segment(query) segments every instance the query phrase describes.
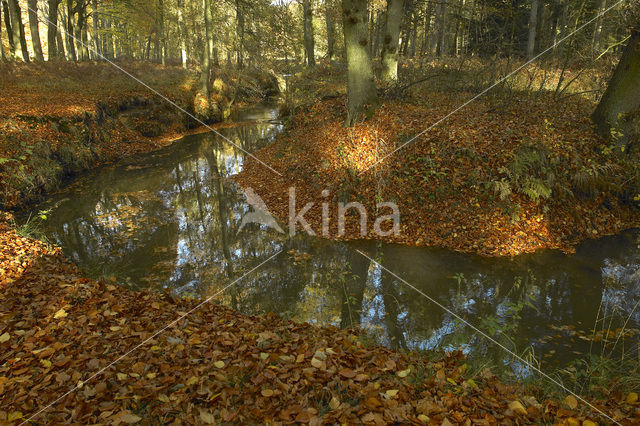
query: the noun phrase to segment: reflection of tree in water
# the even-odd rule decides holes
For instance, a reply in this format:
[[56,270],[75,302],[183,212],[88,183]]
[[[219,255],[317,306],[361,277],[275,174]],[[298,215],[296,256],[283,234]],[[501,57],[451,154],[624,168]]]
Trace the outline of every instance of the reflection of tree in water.
[[[493,334],[507,345],[521,349],[533,344],[540,355],[558,348],[559,339],[549,339],[550,334],[562,334],[565,354],[588,349],[588,343],[565,331],[551,330],[570,325],[587,332],[593,326],[600,303],[610,311],[614,305],[629,315],[631,302],[640,296],[639,257],[633,234],[586,244],[573,256],[549,252],[509,259],[487,259],[444,251],[382,244],[344,245],[299,234],[292,238],[252,223],[238,232],[242,217],[249,209],[242,196],[225,178],[242,168],[243,152],[209,134],[190,137],[168,149],[139,160],[141,166],[106,168],[62,195],[50,216],[50,234],[74,261],[98,275],[115,275],[121,283],[128,276],[136,286],[165,286],[187,294],[212,295],[281,248],[284,252],[222,293],[217,300],[248,313],[274,312],[297,320],[348,327],[361,326],[379,331],[379,339],[391,347],[417,349],[460,348],[498,360],[503,355],[452,317],[355,251],[353,247],[364,248],[373,258],[487,333],[491,324],[503,329],[508,338]],[[260,137],[273,137],[273,126],[259,125],[225,129],[226,135],[245,150],[253,151],[261,144]],[[640,320],[636,315],[629,326],[637,327]],[[514,316],[513,306],[520,307]]]

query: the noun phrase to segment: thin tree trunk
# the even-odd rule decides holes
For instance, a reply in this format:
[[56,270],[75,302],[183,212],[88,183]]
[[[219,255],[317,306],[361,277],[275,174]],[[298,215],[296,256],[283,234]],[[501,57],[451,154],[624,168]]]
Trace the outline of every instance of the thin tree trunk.
[[334,53],[335,45],[335,24],[333,19],[332,12],[331,8],[329,4],[325,4],[325,15],[327,38],[327,54],[329,61],[333,60],[335,52]]
[[99,32],[100,27],[98,13],[98,4],[97,0],[92,0],[92,20],[93,32],[92,39],[94,50],[96,56],[95,59],[100,61],[102,52],[101,50],[101,46]]
[[371,60],[368,50],[367,5],[367,0],[342,0],[344,37],[347,63],[347,80],[348,110],[346,125],[352,125],[360,119],[366,107],[377,103],[377,94]]
[[398,58],[400,26],[402,21],[402,17],[404,9],[405,0],[387,0],[385,30],[383,40],[383,44],[381,56],[382,60],[382,71],[381,78],[385,83],[389,84],[397,81],[398,75]]
[[203,0],[204,17],[205,27],[205,38],[203,55],[200,80],[200,91],[206,96],[207,102],[209,102],[211,93],[211,81],[210,77],[211,71],[211,57],[210,40],[212,40],[211,6],[211,0]]
[[39,29],[37,13],[37,0],[28,0],[27,4],[28,6],[28,13],[31,36],[32,44],[36,61],[44,61],[44,60],[39,33]]
[[159,19],[159,36],[160,42],[159,40],[160,47],[159,51],[160,61],[163,66],[166,65],[166,44],[165,33],[164,10],[164,4],[163,0],[158,0]]
[[[596,20],[594,26],[593,41],[592,45],[595,52],[599,49],[602,24],[602,16],[599,16]],[[605,9],[607,4],[605,0],[598,0],[598,6],[596,10],[596,14],[600,14]]]
[[421,55],[424,55],[427,51],[429,47],[429,35],[431,23],[432,7],[432,2],[426,2],[425,17],[424,30],[423,41],[421,51]]
[[529,21],[529,25],[527,51],[527,56],[530,60],[534,55],[535,51],[536,31],[538,12],[538,6],[539,0],[532,0]]
[[244,67],[244,43],[245,21],[243,7],[240,0],[236,0],[236,16],[237,36],[238,44],[236,53],[237,55],[237,67],[241,69]]
[[21,10],[17,0],[9,0],[9,10],[11,18],[11,29],[13,36],[15,47],[14,55],[15,59],[20,61],[29,62],[29,57],[25,35],[24,28],[21,17]]
[[10,50],[10,56],[12,60],[15,55],[15,50],[16,42],[14,39],[14,35],[12,30],[10,13],[9,9],[8,0],[2,0],[2,4],[3,8],[2,7],[3,16],[5,23],[6,32]]
[[178,28],[180,36],[180,46],[182,67],[185,69],[187,68],[187,58],[186,41],[187,37],[183,14],[184,0],[178,0],[177,6],[178,22]]
[[312,7],[311,0],[302,0],[303,10],[303,24],[304,42],[306,61],[306,67],[313,67],[316,65],[315,60],[314,44],[313,23],[312,25],[313,17],[313,12]]
[[446,20],[447,4],[447,0],[442,0],[441,4],[440,17],[440,25],[438,43],[436,49],[436,54],[439,56],[444,56],[446,49]]
[[70,60],[77,61],[77,58],[73,34],[74,34],[74,28],[73,17],[74,15],[73,0],[67,0],[67,5],[66,28],[65,30],[66,34],[67,46],[70,58]]
[[2,34],[2,18],[3,4],[4,3],[0,2],[0,58],[4,61],[7,59],[5,53],[4,46],[1,40]]

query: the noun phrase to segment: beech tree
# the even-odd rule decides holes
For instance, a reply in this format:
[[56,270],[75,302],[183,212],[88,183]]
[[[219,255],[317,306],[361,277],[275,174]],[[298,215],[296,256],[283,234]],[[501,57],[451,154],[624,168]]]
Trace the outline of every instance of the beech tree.
[[618,130],[623,134],[619,143],[625,143],[628,139],[632,126],[640,126],[640,29],[634,28],[620,60],[611,78],[607,88],[592,116],[596,129],[601,136],[607,139],[611,138],[612,129]]
[[342,0],[343,16],[343,26],[345,47],[347,63],[347,82],[348,110],[346,125],[351,126],[360,119],[365,108],[374,106],[377,101],[377,93],[372,65],[368,47],[367,6],[367,0]]
[[8,6],[11,24],[11,32],[14,45],[14,58],[19,61],[29,62],[29,56],[21,14],[21,9],[17,0],[9,0]]
[[387,0],[386,13],[385,29],[384,33],[382,49],[382,70],[381,79],[386,83],[391,83],[397,81],[398,75],[398,63],[399,51],[398,53],[400,29],[402,20],[405,0]]
[[312,67],[316,65],[315,56],[313,26],[312,19],[313,21],[313,12],[312,7],[311,0],[302,0],[303,10],[303,23],[304,43],[306,62],[307,67]]

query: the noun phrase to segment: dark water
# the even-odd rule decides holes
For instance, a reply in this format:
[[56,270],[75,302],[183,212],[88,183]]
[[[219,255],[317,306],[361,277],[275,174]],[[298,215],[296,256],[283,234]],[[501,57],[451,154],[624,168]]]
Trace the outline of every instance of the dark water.
[[[640,233],[635,231],[584,243],[573,255],[545,252],[508,259],[489,259],[442,250],[373,243],[341,244],[299,234],[292,238],[253,223],[239,231],[242,216],[250,210],[242,194],[226,178],[242,169],[244,152],[210,133],[188,137],[166,149],[116,166],[104,168],[75,181],[71,186],[35,210],[50,210],[44,226],[50,239],[63,247],[65,253],[93,277],[115,278],[118,283],[133,288],[171,289],[181,295],[211,296],[279,250],[283,252],[217,296],[214,300],[248,313],[274,312],[286,317],[310,323],[365,327],[376,340],[391,347],[429,350],[458,349],[498,364],[509,362],[514,370],[526,373],[510,356],[455,318],[354,250],[361,249],[411,284],[518,354],[533,354],[542,363],[563,364],[590,352],[601,353],[602,330],[614,330],[626,323],[627,334],[613,347],[618,334],[603,335],[611,342],[605,351],[638,353],[636,333],[640,323],[640,309],[635,309],[640,298]],[[271,107],[260,105],[237,116],[237,121],[252,120],[256,123],[222,130],[226,137],[249,152],[269,143],[281,128]]]

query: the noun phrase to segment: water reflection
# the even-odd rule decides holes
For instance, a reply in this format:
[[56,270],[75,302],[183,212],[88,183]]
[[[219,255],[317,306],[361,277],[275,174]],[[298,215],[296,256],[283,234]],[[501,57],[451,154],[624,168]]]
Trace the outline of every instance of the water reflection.
[[[358,248],[487,333],[519,352],[529,347],[545,362],[566,362],[577,354],[600,349],[589,344],[596,318],[602,319],[597,328],[616,327],[629,317],[627,328],[634,331],[640,323],[640,310],[635,309],[640,296],[640,257],[638,232],[627,232],[622,235],[585,243],[575,255],[547,252],[510,259],[488,259],[445,251],[373,243],[341,244],[300,235],[292,238],[252,223],[239,231],[242,216],[250,210],[241,194],[226,178],[242,169],[243,152],[209,133],[189,137],[160,152],[120,165],[101,169],[81,179],[39,209],[51,209],[46,227],[49,237],[62,246],[66,255],[95,277],[112,277],[131,288],[171,289],[179,294],[207,296],[217,291],[281,249],[283,253],[221,294],[217,300],[247,313],[274,312],[294,319],[313,323],[365,327],[384,344],[394,348],[425,349],[462,349],[473,355],[492,358],[503,363],[507,357],[452,317],[354,250]],[[253,124],[222,129],[223,134],[241,148],[251,152],[268,143],[281,130],[272,108],[257,108],[237,117],[237,121],[254,120]],[[624,338],[625,350],[638,341],[630,334]]]

